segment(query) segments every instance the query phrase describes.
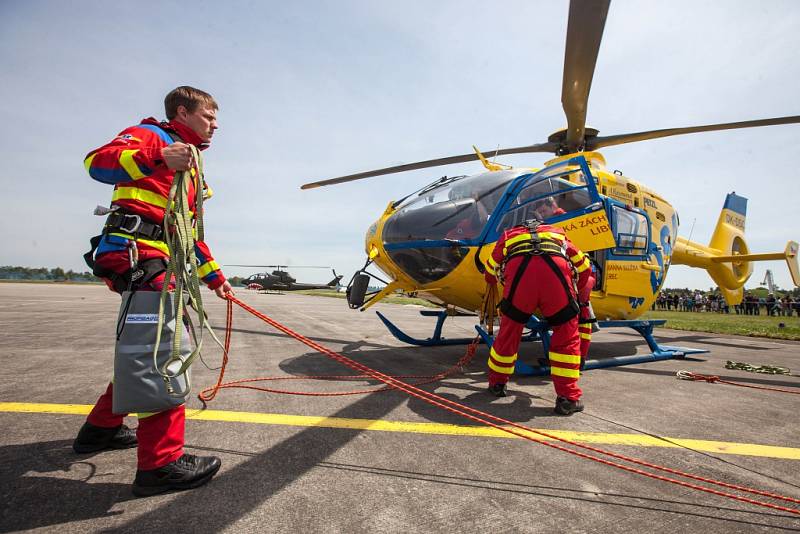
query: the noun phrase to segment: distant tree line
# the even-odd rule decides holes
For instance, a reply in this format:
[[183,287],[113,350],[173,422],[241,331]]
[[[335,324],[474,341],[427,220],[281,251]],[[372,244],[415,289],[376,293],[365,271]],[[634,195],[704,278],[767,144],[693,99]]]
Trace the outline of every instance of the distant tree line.
[[[60,281],[84,282],[101,283],[102,281],[90,272],[76,272],[70,269],[66,271],[62,267],[50,268],[41,267],[39,268],[34,268],[18,266],[0,266],[0,279],[11,280]],[[232,285],[237,285],[241,284],[241,277],[232,277],[229,280]]]
[[37,268],[33,268],[18,266],[0,266],[0,279],[17,280],[67,281],[82,282],[100,282],[100,280],[90,272],[76,272],[70,269],[66,271],[62,267],[49,268],[43,267]]

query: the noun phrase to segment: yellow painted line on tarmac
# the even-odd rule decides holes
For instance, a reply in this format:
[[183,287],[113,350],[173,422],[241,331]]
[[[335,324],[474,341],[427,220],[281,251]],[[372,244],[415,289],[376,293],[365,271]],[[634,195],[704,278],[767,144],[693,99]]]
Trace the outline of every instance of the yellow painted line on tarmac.
[[[297,415],[211,410],[187,410],[186,418],[195,420],[304,427],[312,427],[461,436],[522,439],[516,436],[494,428],[422,422],[412,422]],[[800,448],[729,442],[676,438],[661,438],[638,434],[619,434],[541,429],[541,431],[563,439],[588,444],[621,445],[639,447],[687,448],[708,453],[741,455],[794,460],[800,460]],[[86,415],[92,410],[92,405],[0,402],[0,412]],[[544,441],[555,441],[550,438],[531,432],[532,437]]]

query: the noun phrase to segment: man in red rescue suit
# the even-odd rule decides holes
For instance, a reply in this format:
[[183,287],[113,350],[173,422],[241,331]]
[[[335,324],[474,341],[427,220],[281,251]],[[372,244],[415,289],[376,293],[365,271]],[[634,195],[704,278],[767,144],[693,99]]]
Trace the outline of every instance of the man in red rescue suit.
[[[114,186],[110,211],[101,236],[93,240],[94,272],[103,278],[112,290],[121,293],[132,285],[131,277],[141,276],[136,281],[139,290],[160,291],[163,286],[169,251],[163,239],[162,224],[170,186],[177,171],[188,171],[195,177],[198,171],[189,144],[201,149],[207,148],[217,127],[216,114],[218,107],[212,96],[195,88],[182,86],[170,92],[165,99],[166,123],[150,118],[144,119],[140,124],[126,128],[110,142],[91,152],[85,158],[85,166],[92,179]],[[72,446],[76,453],[88,453],[111,449],[138,447],[137,471],[132,490],[136,496],[151,495],[169,490],[194,488],[210,480],[220,467],[220,459],[212,456],[200,457],[184,453],[185,410],[183,405],[154,414],[139,414],[139,424],[135,432],[122,423],[125,415],[112,413],[113,381],[98,400]],[[234,292],[204,242],[197,241],[195,247],[198,263],[198,274],[206,285],[222,298]],[[137,275],[133,275],[132,259],[138,253]],[[192,182],[187,198],[195,199]],[[92,263],[92,254],[88,253],[87,262]]]
[[498,275],[504,280],[504,292],[500,307],[502,314],[500,329],[490,350],[489,365],[489,392],[497,396],[505,396],[507,383],[514,369],[523,328],[533,313],[538,310],[548,322],[553,331],[548,355],[552,379],[557,396],[554,412],[566,416],[584,409],[581,399],[582,392],[578,385],[581,361],[581,345],[578,329],[579,304],[588,304],[594,280],[588,257],[571,243],[561,229],[535,220],[507,229],[498,241],[486,265],[485,280],[490,284],[496,284]]

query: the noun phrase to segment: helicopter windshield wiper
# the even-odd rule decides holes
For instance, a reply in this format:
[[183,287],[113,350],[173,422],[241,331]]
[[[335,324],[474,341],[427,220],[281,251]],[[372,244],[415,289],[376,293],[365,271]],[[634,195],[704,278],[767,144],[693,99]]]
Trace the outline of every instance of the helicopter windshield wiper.
[[438,180],[419,189],[392,203],[392,207],[395,208],[401,204],[406,200],[416,194],[421,195],[430,191],[436,188],[440,185],[442,185],[450,182],[457,177],[448,178],[447,176],[443,176]]

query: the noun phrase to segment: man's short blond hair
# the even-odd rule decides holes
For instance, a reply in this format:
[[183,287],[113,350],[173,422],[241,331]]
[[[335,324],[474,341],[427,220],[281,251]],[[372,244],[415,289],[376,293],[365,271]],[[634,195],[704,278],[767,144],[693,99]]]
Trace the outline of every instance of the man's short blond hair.
[[195,112],[200,105],[214,109],[218,109],[218,105],[212,96],[207,92],[188,86],[180,86],[171,91],[165,98],[164,102],[166,118],[170,120],[174,119],[177,114],[177,110],[179,106],[184,106],[189,113]]

